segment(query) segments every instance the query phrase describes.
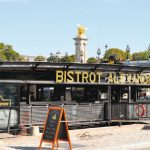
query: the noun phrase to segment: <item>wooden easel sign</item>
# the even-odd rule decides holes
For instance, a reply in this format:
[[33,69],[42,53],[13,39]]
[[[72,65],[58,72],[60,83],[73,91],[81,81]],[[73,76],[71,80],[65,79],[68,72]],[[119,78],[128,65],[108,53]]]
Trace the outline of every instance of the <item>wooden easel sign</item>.
[[55,145],[56,143],[58,148],[58,143],[59,139],[61,141],[65,141],[69,143],[69,146],[70,150],[72,150],[71,142],[70,139],[68,130],[68,126],[66,118],[66,114],[64,108],[58,107],[50,107],[52,108],[48,108],[50,109],[48,110],[46,119],[43,132],[39,147],[39,150],[41,150],[42,144],[42,142],[52,143],[52,150],[54,150]]

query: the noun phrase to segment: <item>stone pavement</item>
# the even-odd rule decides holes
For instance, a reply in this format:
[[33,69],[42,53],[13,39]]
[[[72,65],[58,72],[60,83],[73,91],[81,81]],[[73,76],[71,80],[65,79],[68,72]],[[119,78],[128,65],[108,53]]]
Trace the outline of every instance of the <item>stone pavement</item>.
[[[71,138],[72,148],[74,150],[140,150],[140,148],[149,148],[150,150],[150,126],[148,123],[147,125],[143,124],[135,124],[131,125],[125,125],[120,127],[118,126],[106,127],[92,128],[76,130],[70,130],[69,133]],[[0,146],[1,150],[37,150],[41,138],[41,134],[37,136],[12,136],[5,134],[0,134]],[[59,142],[60,148],[59,146],[58,150],[69,150],[69,147],[67,142]],[[50,150],[51,148],[51,144],[46,143],[42,143],[42,150]]]

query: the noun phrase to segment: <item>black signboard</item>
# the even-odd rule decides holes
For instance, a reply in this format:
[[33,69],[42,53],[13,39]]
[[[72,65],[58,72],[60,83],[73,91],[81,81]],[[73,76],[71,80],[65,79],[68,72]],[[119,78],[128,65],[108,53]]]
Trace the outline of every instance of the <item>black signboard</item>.
[[45,124],[43,133],[39,147],[39,150],[41,149],[42,143],[43,142],[53,143],[52,144],[52,150],[54,150],[54,147],[56,143],[58,148],[58,140],[65,141],[69,142],[70,150],[72,150],[69,134],[68,130],[68,126],[66,118],[66,115],[64,109],[60,107],[52,107],[50,108],[49,109],[47,115]]
[[56,110],[52,109],[52,110],[47,113],[49,113],[47,119],[46,126],[45,124],[45,129],[43,137],[43,140],[53,141],[55,137],[56,131],[58,125],[58,121],[60,117],[60,110]]
[[68,136],[67,129],[68,131],[64,117],[64,115],[62,115],[61,123],[59,128],[58,137],[59,141],[61,139],[62,140],[66,140],[67,141],[68,140]]

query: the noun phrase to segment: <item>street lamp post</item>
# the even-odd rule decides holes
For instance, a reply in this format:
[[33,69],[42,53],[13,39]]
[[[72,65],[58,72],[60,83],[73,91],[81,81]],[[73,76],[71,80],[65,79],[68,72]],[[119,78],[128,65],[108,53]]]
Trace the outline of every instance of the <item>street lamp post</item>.
[[108,45],[106,43],[105,48],[106,52],[107,51]]
[[129,59],[129,56],[130,48],[128,44],[126,48],[127,56],[126,58],[128,62]]
[[100,57],[101,51],[99,47],[97,51],[98,59],[98,64],[100,61]]

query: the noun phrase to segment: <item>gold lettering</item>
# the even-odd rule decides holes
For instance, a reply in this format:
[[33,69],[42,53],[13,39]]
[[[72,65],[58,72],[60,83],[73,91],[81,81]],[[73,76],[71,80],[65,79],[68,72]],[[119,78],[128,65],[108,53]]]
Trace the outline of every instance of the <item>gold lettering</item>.
[[80,82],[80,79],[81,71],[75,71],[76,76],[77,74],[76,81],[76,82]]
[[146,76],[144,75],[143,74],[144,80],[144,84],[147,84]]
[[148,75],[147,74],[146,79],[147,84],[150,84],[150,75]]
[[115,74],[117,73],[114,73],[114,77],[113,80],[114,78],[114,83],[119,83],[119,77]]
[[148,75],[145,75],[145,84],[148,84]]
[[94,72],[91,72],[89,75],[89,81],[92,83],[94,83],[96,79],[96,76]]
[[67,82],[74,82],[74,80],[73,76],[74,72],[72,71],[68,71],[67,73],[68,77]]
[[113,77],[112,73],[109,73],[108,79],[108,83],[113,83]]
[[150,84],[150,75],[148,75],[148,84]]
[[82,72],[82,82],[84,82],[88,83],[88,72]]
[[[102,78],[106,77],[101,75],[103,74],[101,72],[97,72],[79,71],[65,71],[57,70],[56,73],[56,83],[61,83],[65,82],[70,83],[78,82],[87,83],[99,83],[101,82],[101,78]],[[133,74],[115,73],[110,73],[108,74],[107,83],[112,84],[112,83],[119,84],[119,83],[122,84],[128,83],[131,84],[150,84],[150,74]],[[2,104],[0,104],[1,105],[6,106],[4,105],[9,105],[4,103]]]
[[119,83],[123,83],[121,84],[125,83],[126,80],[125,76],[126,75],[121,73],[119,77]]
[[145,77],[142,73],[140,76],[140,82],[141,84],[145,84]]
[[126,77],[126,83],[131,83],[132,79],[132,75],[131,74],[127,74]]
[[101,79],[101,77],[102,73],[100,72],[95,73],[98,75],[98,83],[100,83]]
[[66,77],[67,79],[66,72],[66,71],[64,71],[64,83],[66,83]]
[[56,83],[62,83],[63,81],[63,71],[57,70],[56,73]]
[[133,74],[132,77],[132,83],[138,84],[139,82],[138,76],[135,74]]

